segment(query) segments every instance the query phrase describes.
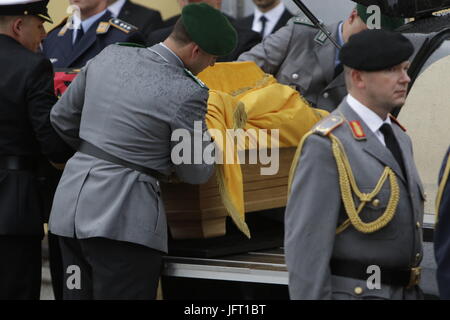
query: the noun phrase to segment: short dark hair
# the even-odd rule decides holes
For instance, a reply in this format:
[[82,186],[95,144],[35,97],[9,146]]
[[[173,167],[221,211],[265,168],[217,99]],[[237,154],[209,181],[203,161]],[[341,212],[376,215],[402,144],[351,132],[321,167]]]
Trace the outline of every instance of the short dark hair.
[[4,16],[0,15],[0,27],[5,27],[7,24],[16,19],[20,17],[18,16]]
[[190,37],[185,28],[182,21],[182,20],[181,16],[177,21],[170,36],[174,41],[180,44],[185,45],[191,43],[192,41],[191,37]]

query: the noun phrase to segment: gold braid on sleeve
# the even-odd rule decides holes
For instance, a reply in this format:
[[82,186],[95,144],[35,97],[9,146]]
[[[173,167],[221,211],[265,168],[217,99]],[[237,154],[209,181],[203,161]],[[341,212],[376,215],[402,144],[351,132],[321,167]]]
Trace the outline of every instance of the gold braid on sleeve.
[[[377,184],[371,193],[362,193],[359,189],[356,183],[349,161],[342,145],[338,138],[331,134],[329,136],[332,141],[332,150],[336,161],[339,177],[339,181],[342,200],[347,214],[349,218],[336,229],[336,234],[339,234],[352,225],[360,232],[365,233],[373,233],[385,227],[394,217],[399,201],[400,192],[396,176],[392,169],[388,167],[385,168]],[[374,197],[379,193],[387,178],[388,178],[391,186],[391,194],[385,212],[377,219],[369,223],[363,222],[359,216],[366,203],[371,202]],[[360,201],[358,208],[356,208],[352,195],[352,190]]]

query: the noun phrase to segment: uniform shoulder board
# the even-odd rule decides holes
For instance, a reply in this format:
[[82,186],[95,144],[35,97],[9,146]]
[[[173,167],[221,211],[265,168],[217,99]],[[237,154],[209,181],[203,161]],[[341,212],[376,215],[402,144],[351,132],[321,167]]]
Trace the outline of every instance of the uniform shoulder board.
[[193,74],[192,73],[191,71],[185,68],[184,69],[185,73],[190,77],[198,84],[203,88],[208,89],[204,82],[203,82],[197,77]]
[[308,26],[316,28],[316,27],[307,17],[301,16],[296,16],[298,17],[293,17],[292,20],[294,24],[299,24]]
[[109,20],[110,25],[122,31],[123,32],[128,34],[129,33],[137,31],[138,29],[137,27],[124,21],[117,18],[113,18]]
[[332,131],[344,123],[344,119],[340,116],[334,115],[330,115],[319,122],[312,130],[313,133],[316,134],[324,136],[328,136]]
[[116,45],[130,47],[145,48],[145,46],[140,44],[129,42],[119,42],[115,44],[118,44]]
[[399,121],[391,114],[389,114],[389,116],[392,122],[396,123],[405,133],[407,131],[405,127],[399,123]]

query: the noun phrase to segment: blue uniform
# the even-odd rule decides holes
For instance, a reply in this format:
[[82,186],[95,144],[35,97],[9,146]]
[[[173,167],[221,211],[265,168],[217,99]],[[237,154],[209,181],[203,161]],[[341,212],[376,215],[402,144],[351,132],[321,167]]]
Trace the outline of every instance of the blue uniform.
[[86,32],[81,40],[75,45],[73,45],[73,31],[71,28],[64,30],[65,24],[65,20],[56,28],[49,33],[47,38],[43,41],[43,54],[52,61],[54,68],[81,68],[91,59],[103,50],[106,46],[119,42],[131,42],[144,44],[143,36],[138,32],[137,28],[123,21],[111,17],[111,13],[107,10],[104,15],[94,22],[92,26]]
[[445,157],[440,173],[440,190],[442,189],[442,195],[438,211],[438,222],[436,226],[434,241],[435,256],[437,264],[437,280],[441,299],[450,299],[450,184],[448,174],[444,175],[450,152],[450,147]]

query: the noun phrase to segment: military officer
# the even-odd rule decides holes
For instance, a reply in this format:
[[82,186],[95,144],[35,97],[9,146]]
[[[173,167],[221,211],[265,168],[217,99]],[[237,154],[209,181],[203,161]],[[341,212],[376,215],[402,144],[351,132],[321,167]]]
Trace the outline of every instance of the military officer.
[[434,243],[434,247],[437,266],[437,280],[441,299],[450,299],[450,223],[448,220],[450,217],[450,184],[449,180],[450,170],[450,148],[449,148],[443,162],[439,177],[439,188],[436,206],[436,213],[438,217],[436,224]]
[[136,27],[128,23],[117,18],[113,18],[111,13],[107,8],[107,0],[70,0],[70,4],[78,6],[80,10],[79,15],[76,10],[69,20],[67,17],[58,27],[49,32],[48,36],[43,43],[43,52],[45,56],[51,60],[55,68],[80,68],[84,66],[86,62],[94,57],[104,49],[108,45],[119,42],[134,42],[143,44],[145,40]]
[[[194,76],[205,68],[214,64],[218,56],[227,54],[234,49],[237,39],[236,32],[222,13],[205,3],[186,5],[171,35],[162,43],[149,48],[141,48],[111,45],[86,65],[51,112],[51,121],[59,134],[78,151],[67,164],[57,190],[50,217],[49,229],[59,236],[63,255],[64,270],[74,265],[81,268],[81,288],[64,288],[64,299],[150,299],[155,297],[163,253],[167,251],[167,228],[159,181],[174,171],[182,181],[195,184],[207,182],[215,167],[198,160],[198,144],[204,150],[212,146],[210,140],[193,143],[190,161],[176,162],[170,155],[178,142],[171,141],[172,133],[176,130],[207,137],[205,119],[207,108],[208,88]],[[66,276],[69,281],[70,272]]]
[[[275,33],[266,37],[264,41],[239,57],[237,61],[253,61],[266,72],[274,75],[280,83],[295,87],[305,98],[314,107],[331,111],[337,107],[346,94],[345,82],[342,72],[342,65],[339,60],[337,49],[326,36],[307,19],[297,17],[289,24]],[[358,4],[346,21],[325,26],[341,46],[353,35],[367,28],[366,22],[369,17],[366,7]],[[381,27],[391,29],[400,25],[398,19],[382,16]]]
[[363,31],[351,37],[341,50],[340,58],[345,67],[345,77],[349,93],[336,110],[315,126],[302,142],[291,172],[293,176],[285,219],[285,239],[286,261],[289,274],[289,291],[292,299],[412,299],[423,297],[418,285],[422,255],[423,188],[413,160],[411,141],[404,129],[390,113],[394,109],[404,104],[410,79],[407,74],[409,59],[415,49],[410,41],[400,34],[380,29]]
[[[136,27],[114,16],[112,12],[106,9],[110,3],[106,0],[70,0],[70,4],[77,6],[80,10],[72,15],[70,19],[66,18],[58,27],[51,31],[43,43],[43,54],[52,61],[54,68],[81,68],[107,46],[117,42],[131,42],[144,43],[144,39]],[[63,287],[62,278],[62,265],[61,256],[56,237],[50,231],[48,235],[50,262],[53,290],[57,300],[61,299]],[[40,169],[41,173],[42,189],[46,196],[45,208],[49,211],[55,190],[61,175],[60,171],[43,164]],[[126,4],[125,10],[129,10],[129,5]],[[115,11],[115,6],[110,10]]]
[[[238,34],[238,42],[235,49],[230,54],[218,58],[218,62],[236,61],[240,54],[249,50],[256,45],[262,40],[260,34],[253,31],[249,28],[241,26],[235,19],[230,16],[226,15],[230,22],[236,30]],[[152,32],[147,38],[147,45],[153,45],[163,41],[169,36],[173,29],[174,24],[178,20],[179,16],[177,15],[164,22],[164,27]],[[179,0],[180,7],[182,8],[190,3],[203,2],[208,4],[219,10],[222,5],[222,0]]]
[[2,71],[0,82],[0,299],[39,299],[41,279],[41,241],[44,234],[42,201],[36,175],[36,161],[42,154],[55,163],[64,163],[70,155],[71,150],[56,133],[50,123],[50,110],[57,100],[53,87],[53,73],[50,61],[38,53],[41,41],[46,35],[43,25],[44,21],[51,22],[47,9],[48,0],[9,0],[0,2],[0,67]]

